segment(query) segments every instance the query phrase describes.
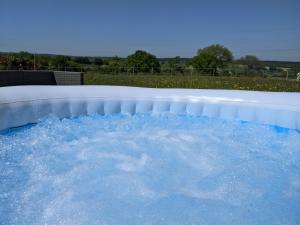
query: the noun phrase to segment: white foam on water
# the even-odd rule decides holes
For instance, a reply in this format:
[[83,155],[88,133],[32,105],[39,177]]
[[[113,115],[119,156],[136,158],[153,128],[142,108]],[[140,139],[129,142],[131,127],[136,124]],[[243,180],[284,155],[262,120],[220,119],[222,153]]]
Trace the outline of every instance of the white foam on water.
[[193,116],[177,116],[169,114],[139,115],[119,115],[101,116],[99,115],[60,120],[54,117],[45,119],[36,125],[15,129],[0,135],[0,224],[11,225],[42,225],[82,225],[153,224],[157,225],[228,224],[292,224],[300,224],[300,135],[299,131],[278,128],[250,123],[237,122]]

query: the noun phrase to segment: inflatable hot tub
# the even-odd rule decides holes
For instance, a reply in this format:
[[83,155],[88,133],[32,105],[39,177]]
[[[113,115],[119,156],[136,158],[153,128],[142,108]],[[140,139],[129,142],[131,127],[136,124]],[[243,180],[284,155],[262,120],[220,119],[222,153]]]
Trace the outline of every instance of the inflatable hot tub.
[[0,130],[12,127],[22,126],[31,123],[35,123],[40,119],[49,115],[54,115],[60,118],[72,117],[81,115],[122,113],[126,114],[143,113],[151,113],[170,112],[176,114],[187,114],[212,117],[216,117],[226,119],[248,121],[294,129],[300,129],[300,93],[280,93],[230,90],[204,90],[182,89],[159,89],[128,87],[106,86],[16,86],[14,87],[4,87],[0,88]]
[[19,86],[0,88],[0,224],[46,224],[50,225],[65,224],[105,224],[109,225],[122,224],[138,225],[143,224],[183,225],[198,224],[222,224],[226,225],[239,224],[300,224],[300,93],[278,93],[239,91],[211,90],[156,89],[125,87],[97,86]]

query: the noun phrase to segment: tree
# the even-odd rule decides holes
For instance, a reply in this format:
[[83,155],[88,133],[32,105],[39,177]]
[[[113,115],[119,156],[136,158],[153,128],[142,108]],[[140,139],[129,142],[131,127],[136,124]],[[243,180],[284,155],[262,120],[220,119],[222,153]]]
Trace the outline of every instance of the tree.
[[119,68],[123,65],[123,61],[120,57],[116,56],[112,57],[109,61],[108,65],[112,68]]
[[96,65],[101,66],[104,64],[103,59],[98,57],[99,58],[95,58],[93,63]]
[[169,60],[168,63],[169,66],[172,72],[179,73],[183,74],[184,72],[184,66],[181,62],[181,60],[179,56],[177,56],[174,58]]
[[124,59],[121,58],[117,56],[113,56],[115,57],[110,58],[108,61],[106,66],[104,66],[106,70],[109,70],[106,72],[112,72],[118,74],[118,73],[123,71],[124,69]]
[[151,54],[146,52],[147,51],[138,50],[133,54],[127,57],[126,60],[126,66],[133,70],[135,72],[159,72],[160,70],[160,64],[158,60],[155,56]]
[[7,68],[8,66],[9,59],[8,56],[4,55],[0,55],[0,70],[3,69]]
[[55,56],[53,56],[52,60],[53,61],[49,64],[55,67],[53,68],[57,68],[60,69],[64,67],[67,67],[68,66],[68,62],[70,59],[71,58],[67,56],[57,55]]
[[35,63],[36,69],[49,69],[49,63],[51,60],[52,59],[48,56],[40,55],[36,55],[35,58]]
[[76,63],[81,64],[90,64],[91,63],[89,58],[87,57],[75,57],[74,60]]
[[198,52],[197,56],[194,57],[191,63],[195,68],[202,71],[211,72],[212,74],[218,71],[219,69],[224,68],[230,63],[233,61],[233,56],[230,50],[221,45],[217,44],[218,45],[212,45],[207,47],[203,49],[199,49]]
[[241,57],[239,61],[237,61],[243,65],[247,65],[249,69],[258,69],[262,67],[262,65],[258,58],[256,56],[252,55],[248,55]]
[[21,51],[23,52],[9,54],[7,57],[7,69],[14,69],[12,70],[19,69],[33,69],[34,55],[27,52]]

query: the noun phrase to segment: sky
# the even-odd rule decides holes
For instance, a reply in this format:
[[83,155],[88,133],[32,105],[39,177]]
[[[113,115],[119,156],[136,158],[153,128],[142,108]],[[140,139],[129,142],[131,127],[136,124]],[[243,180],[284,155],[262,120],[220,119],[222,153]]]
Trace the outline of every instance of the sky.
[[27,51],[37,53],[44,53],[89,56],[119,56],[124,57],[140,49],[150,52],[158,57],[193,57],[199,49],[214,44],[221,44],[230,49],[236,58],[249,54],[255,55],[264,60],[300,61],[300,0],[211,0],[207,1],[197,0],[107,0],[0,0],[0,51]]

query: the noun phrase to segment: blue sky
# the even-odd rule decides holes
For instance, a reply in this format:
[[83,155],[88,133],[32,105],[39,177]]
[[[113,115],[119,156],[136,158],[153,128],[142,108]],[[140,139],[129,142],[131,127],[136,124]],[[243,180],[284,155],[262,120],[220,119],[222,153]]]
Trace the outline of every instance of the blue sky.
[[187,0],[183,1],[169,0],[97,0],[18,0],[0,0],[0,51],[18,51],[22,50],[40,53],[50,53],[76,55],[105,56],[126,56],[138,49],[144,49],[160,57],[172,57],[176,56],[191,57],[195,55],[198,49],[212,44],[219,43],[229,48],[236,57],[247,54],[256,54],[260,59],[273,60],[285,60],[300,61],[300,0],[251,0],[243,1],[223,0],[197,1]]

